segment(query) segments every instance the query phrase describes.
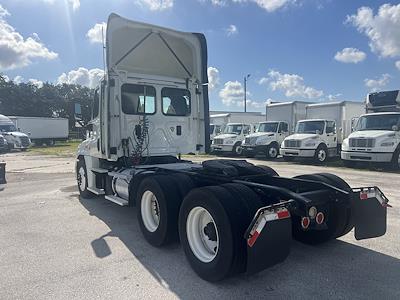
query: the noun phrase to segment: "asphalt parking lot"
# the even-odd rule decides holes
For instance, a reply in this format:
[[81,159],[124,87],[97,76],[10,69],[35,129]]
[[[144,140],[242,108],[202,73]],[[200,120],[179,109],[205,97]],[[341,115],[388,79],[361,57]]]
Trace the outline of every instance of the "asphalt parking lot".
[[7,162],[7,187],[0,195],[0,299],[142,299],[146,298],[161,299],[222,299],[265,298],[269,297],[289,299],[293,298],[400,299],[400,196],[399,192],[400,174],[344,168],[311,166],[281,162],[257,161],[275,168],[281,176],[292,176],[305,173],[330,172],[343,177],[352,187],[376,185],[383,190],[393,207],[388,212],[388,232],[384,237],[356,242],[351,233],[335,241],[316,247],[293,242],[292,252],[284,263],[249,277],[244,275],[213,284],[203,281],[191,270],[179,245],[172,245],[162,249],[153,248],[144,241],[137,224],[135,208],[120,207],[101,198],[80,199],[75,183],[73,158],[12,153],[0,157]]

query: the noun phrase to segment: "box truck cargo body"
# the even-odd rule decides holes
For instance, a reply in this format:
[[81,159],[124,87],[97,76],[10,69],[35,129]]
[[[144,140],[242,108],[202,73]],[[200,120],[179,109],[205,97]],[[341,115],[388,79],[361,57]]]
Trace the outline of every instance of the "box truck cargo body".
[[342,140],[350,134],[352,125],[352,120],[360,115],[364,112],[364,104],[360,102],[341,101],[343,102],[320,103],[310,104],[306,106],[306,120],[302,120],[297,123],[296,129],[294,134],[286,138],[283,143],[280,152],[284,159],[289,160],[298,157],[307,158],[314,158],[316,162],[324,163],[329,157],[333,157],[339,154]]
[[41,144],[53,145],[57,141],[64,141],[68,139],[69,129],[68,119],[64,118],[57,118],[35,117],[31,117],[11,116],[10,118],[13,122],[18,130],[28,135],[32,142],[36,145],[43,145]]
[[346,165],[353,166],[355,162],[365,162],[390,163],[393,168],[400,169],[400,91],[392,91],[372,93],[367,96],[366,103],[366,110],[368,113],[361,116],[358,120],[357,124],[354,129],[354,132],[349,135],[348,139],[345,139],[342,145],[341,157]]
[[306,106],[311,102],[297,101],[290,102],[286,102],[267,104],[266,107],[266,121],[279,121],[286,122],[289,126],[289,132],[293,132],[298,121],[306,118]]

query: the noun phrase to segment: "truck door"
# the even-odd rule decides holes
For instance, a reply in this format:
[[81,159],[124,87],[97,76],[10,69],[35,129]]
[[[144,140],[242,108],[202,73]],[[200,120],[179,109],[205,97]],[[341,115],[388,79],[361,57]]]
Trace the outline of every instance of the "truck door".
[[336,148],[337,146],[337,138],[336,127],[336,123],[333,121],[327,121],[326,124],[326,143],[328,148]]
[[289,135],[289,128],[287,123],[285,122],[280,122],[278,129],[277,139],[277,143],[278,142],[280,146],[281,144],[285,138]]

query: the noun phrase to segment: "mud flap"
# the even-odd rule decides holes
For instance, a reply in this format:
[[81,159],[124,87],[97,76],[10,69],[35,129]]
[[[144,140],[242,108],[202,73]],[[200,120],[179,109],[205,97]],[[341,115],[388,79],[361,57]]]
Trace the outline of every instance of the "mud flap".
[[292,228],[290,214],[286,208],[282,208],[271,210],[267,208],[261,208],[257,213],[247,232],[245,237],[247,241],[247,263],[246,274],[252,274],[261,271],[267,268],[284,261],[290,252],[292,237]]
[[353,189],[353,196],[355,215],[355,230],[354,234],[356,239],[359,240],[377,237],[384,235],[386,233],[387,221],[387,207],[389,207],[388,200],[380,190],[378,187],[370,187],[368,188]]

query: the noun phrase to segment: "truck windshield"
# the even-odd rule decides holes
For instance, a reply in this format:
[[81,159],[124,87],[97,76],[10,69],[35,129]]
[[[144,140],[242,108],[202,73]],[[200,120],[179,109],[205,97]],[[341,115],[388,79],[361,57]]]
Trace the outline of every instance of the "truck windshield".
[[369,115],[360,117],[356,127],[356,131],[369,130],[387,130],[391,131],[394,125],[400,127],[400,114],[384,114],[382,115]]
[[17,131],[16,127],[12,124],[7,124],[5,125],[0,125],[0,132],[13,132]]
[[296,133],[305,133],[316,134],[318,130],[321,135],[324,131],[325,122],[323,121],[306,121],[302,122],[299,122],[296,127]]
[[240,135],[242,130],[243,125],[227,125],[227,126],[224,131],[225,134],[233,134]]
[[278,122],[270,122],[268,123],[260,123],[256,131],[257,132],[276,132],[279,124]]

